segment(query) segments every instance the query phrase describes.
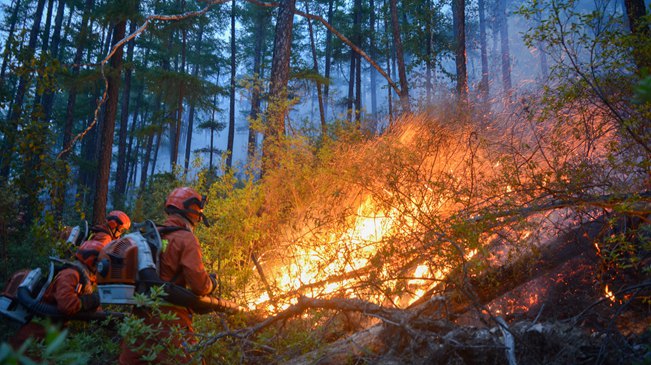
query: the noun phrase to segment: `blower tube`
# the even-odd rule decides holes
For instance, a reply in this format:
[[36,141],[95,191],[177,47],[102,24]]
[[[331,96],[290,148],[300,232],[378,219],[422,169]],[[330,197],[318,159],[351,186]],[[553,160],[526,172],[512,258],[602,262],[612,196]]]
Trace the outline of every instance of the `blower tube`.
[[96,312],[79,312],[71,316],[61,313],[55,306],[37,301],[32,297],[28,287],[19,287],[17,290],[16,297],[20,303],[30,312],[38,316],[66,320],[92,321],[105,320],[110,316],[116,318],[121,318],[125,316],[121,313],[115,312],[106,312],[102,311]]
[[212,296],[198,296],[191,291],[181,286],[168,282],[164,281],[159,277],[154,269],[150,268],[139,270],[139,281],[145,284],[146,289],[156,286],[162,286],[166,294],[165,300],[172,304],[188,308],[198,314],[204,314],[212,312],[221,312],[233,314],[242,310],[236,303]]

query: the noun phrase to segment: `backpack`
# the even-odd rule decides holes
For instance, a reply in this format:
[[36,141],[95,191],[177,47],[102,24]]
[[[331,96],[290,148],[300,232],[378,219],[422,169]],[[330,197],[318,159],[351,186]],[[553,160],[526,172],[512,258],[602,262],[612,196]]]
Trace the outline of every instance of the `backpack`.
[[64,260],[54,257],[50,257],[49,274],[44,278],[41,268],[21,270],[13,274],[8,281],[3,292],[0,296],[0,315],[14,322],[21,324],[25,324],[30,321],[34,315],[45,317],[60,318],[65,316],[57,310],[55,306],[50,305],[40,302],[49,286],[51,285],[54,279],[59,272],[67,268],[73,268],[79,273],[80,279],[80,291],[83,292],[89,290],[90,280],[85,270],[75,263]]
[[142,223],[134,224],[137,230],[109,243],[99,254],[97,268],[97,285],[101,304],[135,304],[135,293],[148,294],[152,287],[159,286],[163,288],[166,294],[165,300],[172,304],[188,308],[198,313],[206,313],[215,311],[228,312],[238,311],[239,307],[234,303],[218,298],[210,296],[198,296],[187,289],[171,282],[163,281],[160,277],[160,254],[163,246],[161,235],[180,230],[189,230],[184,227],[158,226],[152,221],[148,220]]

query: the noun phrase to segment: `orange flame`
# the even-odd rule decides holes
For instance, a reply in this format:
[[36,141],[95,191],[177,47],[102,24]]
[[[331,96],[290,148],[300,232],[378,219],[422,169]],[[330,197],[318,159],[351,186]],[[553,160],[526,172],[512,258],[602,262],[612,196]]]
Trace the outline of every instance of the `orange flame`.
[[614,293],[611,291],[609,289],[608,285],[606,285],[604,290],[605,296],[605,297],[609,299],[610,301],[615,302],[616,300]]

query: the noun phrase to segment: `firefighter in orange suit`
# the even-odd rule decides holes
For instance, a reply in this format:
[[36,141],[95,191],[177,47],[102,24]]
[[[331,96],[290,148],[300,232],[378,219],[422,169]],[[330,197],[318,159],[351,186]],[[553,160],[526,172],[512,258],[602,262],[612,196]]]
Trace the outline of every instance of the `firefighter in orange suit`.
[[90,236],[89,240],[96,241],[102,244],[102,246],[106,246],[110,242],[119,238],[124,232],[128,231],[131,225],[131,221],[128,215],[122,211],[118,210],[109,212],[106,218],[106,222],[104,224],[93,226],[91,229],[92,234]]
[[[56,275],[43,295],[42,302],[55,306],[59,313],[67,316],[71,316],[83,311],[94,311],[100,306],[100,299],[98,293],[93,291],[95,282],[96,262],[103,245],[96,241],[85,241],[75,253],[76,260],[65,265]],[[45,339],[46,329],[38,323],[30,322],[23,326],[11,341],[12,345],[17,348],[30,337],[40,340]]]
[[[165,205],[165,210],[168,216],[163,226],[159,226],[159,230],[163,243],[160,258],[160,276],[162,280],[174,283],[188,288],[197,295],[206,295],[212,293],[217,287],[215,276],[207,273],[203,264],[201,249],[198,240],[193,232],[195,226],[202,221],[207,225],[203,211],[205,198],[189,187],[175,188],[168,196]],[[186,364],[192,360],[191,354],[187,353],[188,347],[194,343],[191,311],[187,308],[165,303],[161,308],[164,313],[175,314],[176,320],[162,320],[144,308],[135,308],[134,314],[144,319],[145,323],[154,327],[160,324],[163,332],[159,337],[170,340],[170,345],[176,348],[175,352],[162,351],[152,363],[161,364]],[[161,343],[160,338],[150,340],[136,341],[134,346],[140,346],[141,352],[135,351],[128,345],[127,341],[122,342],[119,364],[148,364],[140,358],[146,354],[145,350],[151,349],[155,343]]]

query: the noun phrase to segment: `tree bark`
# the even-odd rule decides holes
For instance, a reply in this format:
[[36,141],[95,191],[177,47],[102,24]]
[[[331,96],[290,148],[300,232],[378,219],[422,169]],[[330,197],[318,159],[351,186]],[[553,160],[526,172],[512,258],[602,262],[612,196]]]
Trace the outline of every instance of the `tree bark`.
[[[260,11],[260,9],[256,9],[256,21],[257,35],[255,39],[253,66],[254,85],[252,89],[251,104],[251,108],[249,116],[249,121],[257,121],[261,108],[261,81],[263,77],[262,61],[265,46],[267,17],[266,12]],[[251,163],[255,157],[257,138],[257,132],[249,126],[249,130],[247,152],[248,161]]]
[[[186,172],[189,170],[189,166],[191,157],[192,137],[193,132],[194,128],[194,124],[196,104],[193,99],[190,106],[186,139],[184,168]],[[203,41],[204,23],[202,22],[199,29],[198,40],[196,51],[197,54],[201,55],[202,45]],[[195,64],[193,71],[193,77],[196,78],[200,75],[200,64]]]
[[[178,164],[178,159],[180,144],[181,127],[183,122],[185,91],[186,58],[187,48],[187,31],[185,26],[182,26],[181,33],[181,63],[179,72],[182,77],[179,87],[178,94],[174,139],[173,147],[171,157],[171,168]],[[181,0],[181,13],[185,12],[185,0]]]
[[512,89],[511,72],[509,42],[508,19],[507,8],[508,0],[498,0],[499,11],[498,16],[499,19],[501,47],[501,55],[502,77],[503,89],[507,102],[511,100]]
[[[646,15],[646,6],[644,0],[624,0],[627,16],[632,34],[642,39],[648,39],[651,35],[651,31],[648,24],[644,22],[644,18]],[[638,68],[639,69],[651,67],[651,62],[650,57],[644,55],[644,51],[640,46],[640,42],[635,42],[633,48],[633,57]]]
[[[362,99],[361,90],[361,57],[358,53],[354,53],[355,59],[355,124],[359,130],[361,127],[361,97]],[[362,5],[361,0],[355,0],[355,5],[356,9],[355,14],[354,28],[356,40],[357,45],[362,45],[361,15],[362,11]]]
[[[328,82],[324,85],[324,89],[323,93],[325,101],[324,110],[324,114],[327,115],[329,102],[328,104],[331,66],[332,52],[332,33],[329,29],[326,34],[325,47],[325,66],[324,75]],[[328,5],[327,23],[332,24],[333,19],[334,5],[334,0],[329,0]]]
[[[127,165],[126,161],[127,155],[127,135],[130,99],[131,81],[133,70],[133,56],[135,45],[135,40],[132,40],[127,47],[127,62],[129,65],[124,72],[124,87],[122,91],[122,100],[120,122],[120,126],[118,136],[118,150],[113,204],[116,209],[124,209],[124,195],[126,190],[127,170]],[[130,21],[129,33],[133,33],[136,29],[136,22]]]
[[0,86],[4,88],[5,79],[5,75],[7,67],[11,55],[10,48],[11,50],[10,44],[14,37],[14,33],[18,19],[18,15],[20,8],[21,0],[16,0],[11,15],[8,33],[3,52],[3,59],[0,74]]
[[[61,32],[62,28],[66,2],[68,0],[59,0],[55,20],[55,24],[50,48],[52,56],[55,59],[61,60],[59,57],[59,48],[61,37]],[[48,90],[45,94],[43,98],[43,121],[49,121],[51,116],[52,108],[54,100],[54,93]]]
[[[111,69],[111,73],[108,77],[107,101],[104,116],[100,145],[100,149],[96,185],[96,193],[93,208],[93,224],[102,224],[105,220],[110,172],[115,124],[118,102],[120,83],[120,75],[122,67],[122,60],[123,50],[120,46],[110,60]],[[114,45],[125,37],[126,29],[126,20],[120,20],[115,26],[112,39]]]
[[[375,59],[377,54],[376,50],[375,37],[376,30],[375,5],[374,0],[370,0],[369,3],[370,12],[369,17],[369,54],[372,59]],[[371,114],[374,119],[377,117],[377,95],[376,91],[377,85],[377,77],[375,68],[370,68],[370,82],[371,104]]]
[[230,36],[231,34],[230,47],[231,52],[230,65],[230,85],[229,89],[230,93],[229,98],[229,118],[228,131],[226,165],[227,169],[232,169],[235,128],[235,87],[236,65],[236,51],[235,28],[235,15],[236,9],[235,0],[232,0],[231,13],[231,29]]
[[485,13],[485,8],[486,0],[478,0],[479,21],[480,35],[481,70],[481,80],[479,84],[479,99],[484,106],[488,105],[489,91],[489,70],[487,50],[486,20]]
[[404,113],[410,113],[410,106],[408,86],[408,82],[406,72],[403,49],[400,34],[399,24],[398,20],[396,0],[390,0],[390,7],[392,27],[393,37],[396,53],[397,65],[400,82],[400,95],[399,93],[401,107]]
[[[20,78],[9,117],[7,122],[8,127],[4,137],[2,153],[2,159],[0,162],[0,175],[8,179],[9,177],[11,164],[13,157],[13,150],[15,146],[16,135],[20,121],[25,96],[30,78],[29,75],[22,75]],[[31,59],[35,52],[41,23],[41,19],[45,4],[45,0],[39,0],[33,17],[34,21],[30,33],[27,48],[27,60]],[[0,184],[4,184],[5,180],[0,180]]]
[[468,101],[468,90],[466,58],[465,21],[465,0],[453,0],[452,4],[453,20],[455,57],[455,61],[457,76],[457,93],[460,102],[464,105],[466,105]]
[[[324,139],[327,133],[327,127],[325,118],[323,101],[321,83],[317,78],[316,84],[319,112],[321,129],[322,139]],[[312,54],[313,70],[317,76],[320,76],[317,58],[316,47],[313,30],[312,23],[308,17],[307,21],[311,48]],[[308,5],[308,2],[305,2],[306,13],[310,13]]]
[[288,94],[287,87],[289,78],[294,9],[295,5],[295,0],[284,0],[280,3],[274,39],[274,48],[269,92],[270,98],[267,110],[267,128],[263,145],[263,174],[279,164],[276,149],[280,148],[281,142],[284,138],[285,134],[285,118],[288,112]]

